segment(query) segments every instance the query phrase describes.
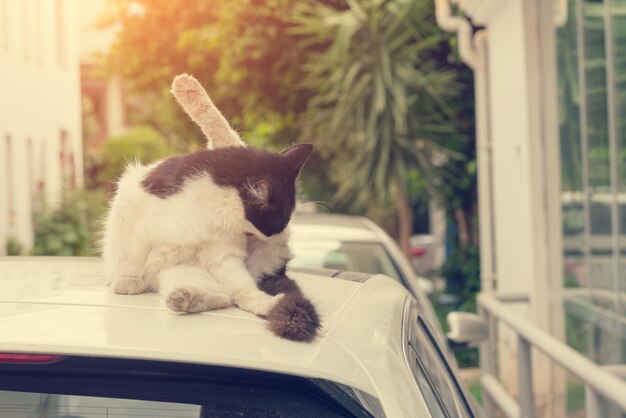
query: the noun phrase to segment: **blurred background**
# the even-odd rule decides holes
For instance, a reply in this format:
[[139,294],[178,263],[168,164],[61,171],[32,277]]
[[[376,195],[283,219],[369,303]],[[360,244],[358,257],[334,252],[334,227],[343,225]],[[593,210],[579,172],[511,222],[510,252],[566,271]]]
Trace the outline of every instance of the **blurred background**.
[[376,222],[395,240],[416,271],[443,292],[442,271],[446,270],[453,308],[475,309],[474,294],[478,289],[477,208],[472,71],[458,58],[455,36],[438,29],[431,0],[405,1],[379,1],[213,0],[209,1],[133,0],[0,0],[0,126],[2,177],[0,184],[0,255],[97,255],[100,223],[115,182],[129,159],[150,162],[168,155],[196,150],[205,144],[199,128],[185,115],[169,91],[174,75],[187,72],[199,80],[223,114],[252,146],[278,150],[294,142],[313,142],[317,150],[301,176],[301,210],[362,215]]
[[[312,142],[317,149],[301,177],[300,212],[358,215],[368,218],[385,230],[382,234],[368,223],[368,242],[392,237],[404,261],[382,259],[374,269],[392,276],[406,262],[412,274],[431,283],[430,298],[440,319],[451,310],[477,311],[476,292],[508,296],[510,310],[599,365],[625,374],[626,350],[624,234],[626,230],[624,150],[626,146],[626,0],[283,0],[0,0],[0,255],[96,255],[100,219],[127,160],[149,161],[203,147],[203,136],[168,92],[174,76],[184,72],[196,77],[231,124],[253,146],[278,150],[294,142]],[[582,416],[586,406],[585,383],[545,357],[534,363],[537,416]],[[512,394],[518,395],[517,338],[512,330],[491,324],[492,369],[482,369],[498,377]],[[326,218],[335,242],[296,246],[313,255],[302,262],[325,258],[330,266],[358,266],[348,253],[372,246],[342,246],[342,228],[364,223]],[[460,366],[477,366],[477,351],[468,349],[457,354]],[[319,219],[302,221],[319,231]],[[608,409],[598,416],[621,416]]]

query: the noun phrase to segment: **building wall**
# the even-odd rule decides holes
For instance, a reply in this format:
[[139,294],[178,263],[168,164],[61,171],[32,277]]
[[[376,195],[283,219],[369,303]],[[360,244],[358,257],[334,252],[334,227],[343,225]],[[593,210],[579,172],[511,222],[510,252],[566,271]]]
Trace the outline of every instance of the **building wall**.
[[488,32],[489,40],[488,45],[491,124],[493,167],[495,234],[498,280],[498,291],[529,293],[534,264],[532,218],[531,206],[533,199],[530,182],[532,166],[530,155],[528,99],[528,80],[526,72],[525,37],[522,7],[522,0],[511,0],[505,2],[489,21]]
[[[36,192],[43,191],[50,204],[58,202],[64,181],[68,183],[80,183],[82,170],[82,152],[79,67],[75,0],[0,0],[0,166],[3,172],[0,184],[0,242],[5,243],[8,236],[14,235],[29,248],[33,243],[32,218],[33,200]],[[62,179],[74,175],[75,179]]]

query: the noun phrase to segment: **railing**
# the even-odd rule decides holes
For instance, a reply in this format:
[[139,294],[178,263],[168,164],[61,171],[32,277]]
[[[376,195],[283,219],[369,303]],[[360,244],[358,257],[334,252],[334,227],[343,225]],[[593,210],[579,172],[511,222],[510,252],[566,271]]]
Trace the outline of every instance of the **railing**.
[[[535,418],[534,392],[532,372],[532,348],[539,350],[551,360],[581,380],[585,386],[585,405],[587,418],[603,418],[601,410],[602,400],[607,401],[626,414],[626,383],[610,371],[625,372],[620,366],[603,367],[591,361],[549,334],[540,329],[524,317],[514,312],[493,294],[482,293],[478,296],[479,312],[489,329],[490,338],[480,346],[481,380],[484,395],[483,400],[484,414],[485,418],[494,418],[494,405],[510,418]],[[518,398],[514,399],[498,380],[494,360],[495,356],[494,343],[495,328],[498,322],[505,324],[517,337],[517,356]]]

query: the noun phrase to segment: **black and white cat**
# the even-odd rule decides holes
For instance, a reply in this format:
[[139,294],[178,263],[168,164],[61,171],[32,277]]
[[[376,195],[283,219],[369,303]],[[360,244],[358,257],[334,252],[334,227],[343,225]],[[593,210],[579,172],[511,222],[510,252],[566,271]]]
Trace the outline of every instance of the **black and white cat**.
[[268,318],[270,329],[279,336],[300,341],[312,340],[319,326],[319,319],[314,307],[284,271],[290,257],[287,226],[295,206],[296,178],[312,151],[312,144],[294,145],[279,154],[247,147],[218,111],[194,78],[184,75],[174,80],[173,92],[185,110],[200,126],[207,137],[207,149],[184,155],[170,157],[148,166],[131,164],[119,180],[116,194],[111,204],[105,228],[103,251],[108,276],[113,278],[114,292],[122,294],[134,294],[159,291],[165,298],[168,307],[178,312],[198,312],[221,308],[234,304],[247,311]]

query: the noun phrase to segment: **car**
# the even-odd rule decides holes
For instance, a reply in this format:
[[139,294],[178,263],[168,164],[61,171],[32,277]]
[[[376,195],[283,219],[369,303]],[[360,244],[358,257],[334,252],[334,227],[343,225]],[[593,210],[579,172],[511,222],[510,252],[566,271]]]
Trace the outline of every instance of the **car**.
[[325,268],[379,274],[384,274],[398,281],[414,293],[430,294],[433,289],[432,283],[427,279],[416,275],[411,265],[393,239],[371,220],[361,216],[296,212],[290,224],[291,234],[290,247],[294,255],[290,265],[300,267]]
[[291,237],[289,246],[294,256],[290,262],[290,267],[318,268],[374,274],[383,274],[395,280],[409,290],[417,300],[423,313],[435,328],[440,342],[445,345],[446,339],[440,329],[437,317],[428,296],[434,290],[431,280],[416,275],[410,263],[392,238],[370,219],[360,216],[351,215],[296,212],[290,224]]
[[314,342],[300,343],[278,338],[268,330],[264,320],[235,307],[196,314],[179,314],[168,310],[159,294],[114,295],[103,273],[103,262],[96,258],[69,258],[5,257],[0,264],[0,416],[20,417],[35,416],[90,417],[113,415],[119,417],[234,417],[474,417],[473,411],[428,322],[424,320],[414,297],[398,282],[386,276],[344,272],[331,277],[304,270],[288,272],[318,308],[323,325]]

